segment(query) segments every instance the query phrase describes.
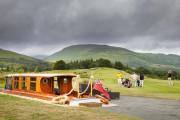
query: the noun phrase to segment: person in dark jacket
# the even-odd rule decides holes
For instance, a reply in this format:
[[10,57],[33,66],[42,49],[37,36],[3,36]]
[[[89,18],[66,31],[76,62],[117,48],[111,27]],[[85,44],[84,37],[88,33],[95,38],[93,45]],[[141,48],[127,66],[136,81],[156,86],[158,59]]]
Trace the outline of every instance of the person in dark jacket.
[[140,73],[140,86],[143,87],[144,85],[144,73]]
[[172,71],[170,69],[168,72],[168,84],[169,86],[173,86],[172,75]]

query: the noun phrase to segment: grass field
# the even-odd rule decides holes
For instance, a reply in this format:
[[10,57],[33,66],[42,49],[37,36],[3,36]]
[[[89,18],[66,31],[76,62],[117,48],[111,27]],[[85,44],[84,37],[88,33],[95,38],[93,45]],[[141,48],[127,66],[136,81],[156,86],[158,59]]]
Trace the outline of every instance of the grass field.
[[27,100],[19,98],[6,95],[0,95],[0,120],[137,120],[140,118],[135,118],[124,115],[116,114],[104,111],[104,110],[97,108],[81,108],[63,107],[50,105],[38,102]]
[[[110,120],[135,120],[140,118],[133,118],[126,115],[122,115],[110,113],[102,110],[101,109],[83,108],[67,108],[45,104],[28,100],[26,100],[19,98],[9,96],[5,95],[0,95],[0,120],[25,120],[23,119],[30,120],[41,120],[45,119],[54,120],[92,120],[97,119],[97,120],[101,119],[106,120],[112,119]],[[162,80],[147,78],[145,80],[145,86],[142,88],[125,88],[118,85],[116,75],[119,71],[115,69],[107,68],[96,68],[98,69],[93,69],[85,70],[87,69],[75,70],[67,70],[49,71],[45,72],[48,73],[73,73],[80,74],[82,77],[82,81],[87,80],[92,73],[94,76],[94,80],[101,79],[104,85],[104,86],[109,88],[113,91],[117,91],[121,92],[122,95],[139,96],[149,97],[160,98],[169,99],[180,100],[180,81],[174,81],[175,85],[176,86],[170,87],[168,85],[167,80]],[[3,88],[4,86],[4,80],[0,80],[0,87]]]
[[[100,79],[103,81],[104,85],[104,86],[109,88],[113,91],[117,91],[121,92],[122,95],[138,96],[151,97],[160,98],[171,99],[180,100],[180,80],[178,81],[174,81],[174,86],[172,87],[168,86],[168,84],[167,80],[161,80],[149,78],[145,78],[144,87],[142,88],[126,88],[120,87],[117,83],[117,79],[116,74],[120,72],[119,71],[115,69],[107,68],[97,68],[99,69],[81,70],[70,70],[52,71],[48,71],[51,73],[72,73],[81,74],[83,80],[88,80],[87,76],[89,77],[92,73],[94,76],[94,80]],[[126,73],[128,77],[128,75],[126,72],[125,75]]]

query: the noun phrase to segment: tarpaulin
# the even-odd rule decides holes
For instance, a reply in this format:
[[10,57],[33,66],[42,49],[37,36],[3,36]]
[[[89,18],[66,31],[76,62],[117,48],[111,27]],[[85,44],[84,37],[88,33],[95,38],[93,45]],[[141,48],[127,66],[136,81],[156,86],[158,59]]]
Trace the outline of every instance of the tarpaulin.
[[98,91],[103,94],[106,98],[110,99],[110,96],[108,92],[103,88],[102,83],[98,82],[96,82],[93,89],[97,90]]

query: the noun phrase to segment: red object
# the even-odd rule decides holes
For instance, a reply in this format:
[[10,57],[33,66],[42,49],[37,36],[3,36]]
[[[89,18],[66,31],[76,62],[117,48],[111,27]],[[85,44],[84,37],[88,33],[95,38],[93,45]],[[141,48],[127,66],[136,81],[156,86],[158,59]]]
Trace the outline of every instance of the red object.
[[110,100],[110,96],[108,92],[105,90],[100,82],[97,82],[94,86],[93,90],[94,89],[98,91],[104,95],[104,96]]

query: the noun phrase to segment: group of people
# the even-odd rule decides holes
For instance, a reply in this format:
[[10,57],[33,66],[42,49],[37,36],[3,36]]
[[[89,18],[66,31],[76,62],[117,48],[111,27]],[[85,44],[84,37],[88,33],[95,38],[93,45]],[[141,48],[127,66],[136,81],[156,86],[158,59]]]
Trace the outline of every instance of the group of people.
[[118,76],[118,84],[122,86],[127,87],[129,88],[133,86],[136,87],[143,87],[144,85],[144,73],[137,74],[134,72],[133,74],[129,76],[128,74],[128,77],[123,74],[124,73],[119,73]]
[[132,80],[133,84],[134,82],[134,87],[143,87],[144,85],[144,73],[140,73],[139,75],[134,72],[131,76]]
[[[136,74],[135,72],[132,74],[127,76],[126,74],[126,76],[122,73],[120,73],[116,76],[118,76],[118,84],[122,86],[127,87],[129,88],[133,86],[134,87],[143,87],[144,85],[144,80],[145,76],[144,78],[144,73]],[[168,77],[167,75],[168,79],[168,84],[169,86],[173,86],[174,84],[172,78],[173,78],[173,74],[171,70],[168,71]]]

